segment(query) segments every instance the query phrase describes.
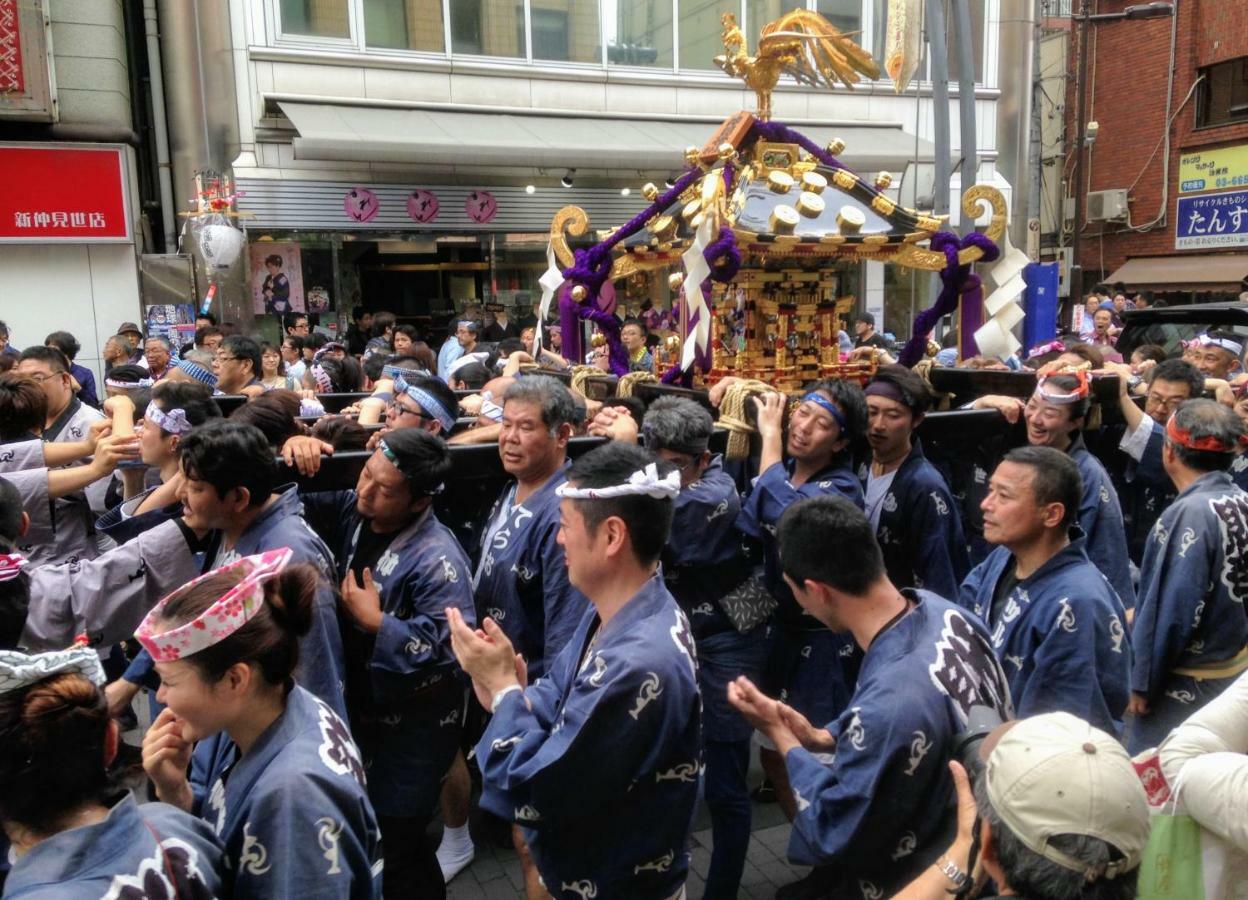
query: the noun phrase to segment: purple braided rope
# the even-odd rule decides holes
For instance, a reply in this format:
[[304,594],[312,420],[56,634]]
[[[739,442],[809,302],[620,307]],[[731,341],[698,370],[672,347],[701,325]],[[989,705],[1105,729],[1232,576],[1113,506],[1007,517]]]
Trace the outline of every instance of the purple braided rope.
[[[999,250],[992,240],[980,232],[972,232],[961,238],[951,232],[941,232],[932,235],[929,248],[944,255],[947,263],[941,273],[942,289],[935,302],[917,316],[913,324],[911,337],[899,354],[898,363],[910,369],[924,357],[928,335],[943,316],[956,311],[960,297],[966,306],[977,310],[983,308],[982,279],[972,271],[972,266],[958,264],[958,254],[961,249],[977,247],[984,253],[980,261],[991,262],[998,258]],[[964,347],[968,335],[962,335]]]
[[[703,172],[695,166],[682,174],[670,189],[663,193],[651,204],[618,229],[612,236],[588,248],[577,249],[574,253],[574,264],[563,271],[565,282],[559,297],[559,309],[565,357],[579,363],[585,358],[581,330],[581,321],[587,319],[594,322],[605,335],[610,353],[612,372],[618,376],[629,372],[628,356],[619,340],[619,323],[615,317],[598,309],[597,302],[598,293],[610,274],[613,263],[612,251],[616,244],[640,230],[653,216],[669,207]],[[581,305],[571,299],[570,288],[578,284],[585,286],[589,295]]]

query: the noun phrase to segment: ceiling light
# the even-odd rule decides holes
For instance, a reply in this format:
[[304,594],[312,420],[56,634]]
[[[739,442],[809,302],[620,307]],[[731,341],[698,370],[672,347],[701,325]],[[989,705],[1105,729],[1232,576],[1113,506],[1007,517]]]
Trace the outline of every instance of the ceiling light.
[[631,188],[627,187],[623,187],[620,192],[621,196],[628,197],[631,193]]
[[576,169],[568,169],[566,173],[561,180],[561,185],[565,188],[569,188],[573,187],[573,177]]
[[525,193],[531,195],[535,193],[536,187],[532,184],[528,184],[525,188]]

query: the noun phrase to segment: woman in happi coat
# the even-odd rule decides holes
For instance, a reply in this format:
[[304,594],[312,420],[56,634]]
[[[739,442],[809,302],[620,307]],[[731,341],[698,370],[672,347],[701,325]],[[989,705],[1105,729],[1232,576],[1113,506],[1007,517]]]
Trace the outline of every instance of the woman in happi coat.
[[[143,764],[161,799],[210,821],[232,860],[233,898],[313,897],[362,899],[378,897],[381,881],[379,830],[367,793],[361,756],[344,722],[321,700],[294,682],[300,637],[310,628],[317,578],[314,566],[290,563],[291,552],[285,548],[243,558],[194,580],[156,605],[135,635],[153,657],[162,683],[157,699],[166,706],[143,741]],[[185,773],[194,758],[190,779]]]
[[102,690],[103,670],[95,650],[79,647],[64,651],[34,655],[0,650],[0,823],[12,843],[13,868],[2,881],[4,898],[63,900],[96,900],[103,897],[182,898],[200,900],[224,896],[225,859],[222,845],[207,823],[163,803],[138,804],[130,793],[114,785],[108,771],[118,751],[118,726],[111,720]]

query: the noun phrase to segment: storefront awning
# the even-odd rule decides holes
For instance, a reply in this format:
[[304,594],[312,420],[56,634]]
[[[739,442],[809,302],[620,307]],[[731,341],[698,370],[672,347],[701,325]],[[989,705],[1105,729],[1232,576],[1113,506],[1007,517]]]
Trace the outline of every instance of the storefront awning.
[[[668,171],[680,168],[685,147],[703,145],[717,129],[715,123],[540,115],[506,114],[281,101],[277,103],[299,133],[293,142],[295,159],[482,167],[523,166],[557,169],[569,168]],[[894,125],[800,126],[799,130],[821,145],[838,136],[847,144],[842,160],[857,172],[900,171],[917,156],[919,161],[932,159],[933,146]]]
[[1116,270],[1104,282],[1108,284],[1122,283],[1129,288],[1178,291],[1212,291],[1216,290],[1239,291],[1241,282],[1248,274],[1248,254],[1187,254],[1161,257],[1145,257],[1130,259]]

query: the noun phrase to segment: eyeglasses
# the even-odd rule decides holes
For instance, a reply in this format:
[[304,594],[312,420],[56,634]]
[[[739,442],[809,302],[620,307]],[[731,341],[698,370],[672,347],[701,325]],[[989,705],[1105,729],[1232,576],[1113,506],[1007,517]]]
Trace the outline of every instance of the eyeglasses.
[[241,358],[230,356],[225,356],[218,354],[215,358],[217,362],[237,361]]
[[28,376],[31,380],[38,384],[41,384],[47,380],[58,377],[59,377],[68,373],[54,373],[50,374],[40,373],[34,373]]
[[411,416],[423,421],[435,421],[434,417],[425,414],[423,410],[415,410],[407,407],[401,404],[395,399],[391,399],[387,404],[387,408],[397,410],[398,414]]

